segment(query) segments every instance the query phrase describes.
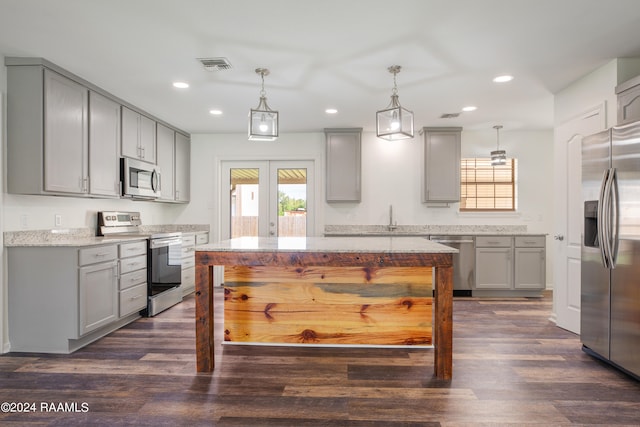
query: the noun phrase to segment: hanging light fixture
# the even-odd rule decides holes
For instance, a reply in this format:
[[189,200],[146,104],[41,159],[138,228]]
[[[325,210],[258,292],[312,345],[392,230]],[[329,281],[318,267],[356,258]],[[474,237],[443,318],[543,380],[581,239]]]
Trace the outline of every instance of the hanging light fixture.
[[397,140],[401,139],[412,138],[414,134],[413,127],[413,113],[400,105],[397,92],[396,75],[401,71],[401,66],[397,65],[388,67],[388,71],[393,74],[394,84],[392,91],[391,100],[390,104],[383,110],[377,111],[376,117],[377,137],[390,140]]
[[250,109],[249,120],[249,133],[248,131],[249,140],[264,141],[272,141],[278,138],[278,112],[271,109],[267,103],[266,93],[264,87],[264,76],[269,75],[269,70],[265,68],[258,68],[254,71],[261,76],[262,84],[260,94],[260,100],[258,106],[254,109]]
[[497,149],[491,152],[491,165],[493,166],[506,165],[506,154],[505,150],[500,150],[499,130],[504,126],[498,125],[492,127],[496,129],[497,135]]

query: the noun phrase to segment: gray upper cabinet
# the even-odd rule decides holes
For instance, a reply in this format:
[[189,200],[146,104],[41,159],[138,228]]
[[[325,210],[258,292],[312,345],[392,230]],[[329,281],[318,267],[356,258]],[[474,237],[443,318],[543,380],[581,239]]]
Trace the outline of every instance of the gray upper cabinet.
[[154,164],[156,163],[156,122],[148,117],[137,112],[123,105],[122,110],[122,154],[123,156],[137,159]]
[[361,202],[361,138],[362,128],[341,128],[339,129],[325,129],[326,143],[326,202]]
[[157,162],[160,172],[160,190],[161,196],[158,200],[165,201],[175,201],[175,195],[174,179],[175,175],[175,131],[161,124],[157,124]]
[[44,76],[44,166],[44,187],[45,191],[65,193],[88,193],[88,166],[87,162],[88,144],[88,89],[52,71],[44,69]]
[[424,137],[424,180],[422,202],[427,203],[454,203],[460,201],[460,172],[461,150],[461,127],[424,127],[423,131]]
[[9,193],[26,194],[45,194],[84,195],[88,193],[88,89],[57,73],[40,65],[19,66],[7,66],[7,187]]
[[186,136],[176,131],[175,136],[175,201],[186,203],[190,201],[190,139]]
[[157,129],[157,164],[160,170],[161,182],[161,197],[159,201],[187,203],[190,199],[190,142],[188,137],[163,125],[158,122]]
[[91,194],[109,197],[119,197],[120,193],[119,176],[120,122],[120,104],[95,92],[89,91],[89,188]]
[[[109,198],[120,197],[120,156],[132,157],[156,164],[156,120],[138,112],[134,107],[94,85],[42,58],[4,57],[7,68],[7,192],[15,194],[30,194]],[[182,184],[180,200],[189,196],[188,179]],[[176,199],[175,190],[170,188],[168,198]],[[185,161],[181,158],[180,165],[184,168]],[[172,165],[175,160],[171,153]]]
[[640,120],[640,75],[621,84],[616,87],[617,99],[617,124],[621,125]]

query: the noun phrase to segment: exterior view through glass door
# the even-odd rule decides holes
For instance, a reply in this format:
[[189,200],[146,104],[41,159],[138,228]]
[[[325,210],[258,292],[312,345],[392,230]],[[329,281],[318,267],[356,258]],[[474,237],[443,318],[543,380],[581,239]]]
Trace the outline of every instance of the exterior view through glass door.
[[222,190],[229,189],[227,195],[222,194],[222,238],[233,238],[245,236],[262,237],[304,237],[313,233],[313,161],[225,161],[222,165]]

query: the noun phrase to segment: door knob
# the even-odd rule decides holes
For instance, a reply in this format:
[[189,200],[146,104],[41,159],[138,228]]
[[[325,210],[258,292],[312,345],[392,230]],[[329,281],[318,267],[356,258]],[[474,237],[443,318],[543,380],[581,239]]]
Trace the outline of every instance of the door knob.
[[564,240],[564,236],[560,234],[556,235],[554,237],[555,240],[562,241]]

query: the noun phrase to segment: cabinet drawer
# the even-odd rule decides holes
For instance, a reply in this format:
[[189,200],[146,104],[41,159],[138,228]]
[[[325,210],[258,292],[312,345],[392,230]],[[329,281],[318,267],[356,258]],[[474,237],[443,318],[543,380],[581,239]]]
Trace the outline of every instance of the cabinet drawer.
[[79,249],[79,265],[82,266],[96,263],[101,262],[109,261],[117,259],[117,245],[110,245],[108,246],[102,246]]
[[181,258],[193,257],[195,252],[195,246],[189,246],[187,247],[183,246],[181,252]]
[[182,270],[181,279],[181,286],[184,288],[193,288],[195,285],[195,268],[187,268],[189,269],[184,269]]
[[182,267],[183,271],[185,269],[191,268],[195,266],[195,258],[194,256],[190,256],[182,259]]
[[147,267],[147,259],[146,254],[139,256],[130,258],[122,259],[120,261],[120,274],[125,274],[134,271],[142,269]]
[[209,240],[209,234],[207,233],[201,233],[196,235],[196,240],[195,244],[198,245],[200,245],[207,244]]
[[515,239],[515,247],[545,247],[545,242],[546,240],[545,236],[516,236]]
[[190,246],[194,246],[196,241],[195,235],[193,234],[183,234],[182,237],[182,246],[185,247]]
[[119,245],[119,257],[122,258],[131,257],[146,254],[147,250],[147,240],[142,240],[144,241],[140,241],[128,243],[123,243]]
[[129,273],[121,274],[120,279],[119,289],[122,290],[129,288],[135,285],[143,284],[147,284],[147,268],[139,270],[130,272]]
[[147,288],[146,284],[142,284],[130,288],[120,292],[119,311],[119,316],[122,317],[137,311],[144,309],[147,305]]
[[475,240],[476,240],[476,247],[511,247],[512,242],[512,238],[509,236],[477,236]]

